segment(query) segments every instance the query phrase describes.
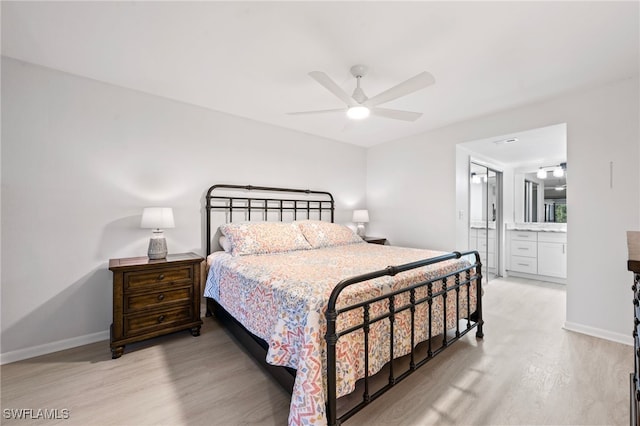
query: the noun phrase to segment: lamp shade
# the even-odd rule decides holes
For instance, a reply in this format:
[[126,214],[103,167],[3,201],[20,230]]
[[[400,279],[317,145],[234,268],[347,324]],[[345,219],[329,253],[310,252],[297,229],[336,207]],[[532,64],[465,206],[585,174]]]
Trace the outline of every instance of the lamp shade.
[[353,215],[352,221],[356,223],[368,223],[369,221],[369,217],[368,210],[354,210]]
[[141,228],[152,228],[159,229],[174,228],[175,226],[172,208],[164,207],[151,207],[147,208],[144,208],[141,221]]

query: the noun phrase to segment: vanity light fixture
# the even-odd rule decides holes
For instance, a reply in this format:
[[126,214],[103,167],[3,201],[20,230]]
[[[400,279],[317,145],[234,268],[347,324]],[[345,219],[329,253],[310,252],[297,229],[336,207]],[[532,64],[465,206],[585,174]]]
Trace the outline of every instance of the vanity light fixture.
[[562,167],[558,167],[553,170],[553,176],[559,178],[564,176],[564,171]]
[[474,172],[472,172],[471,175],[471,182],[475,184],[479,184],[481,183],[481,179],[479,175]]
[[[557,178],[562,178],[565,174],[566,166],[566,162],[563,162],[556,166],[556,165],[540,167],[536,174],[537,178],[541,179],[545,179],[547,176],[547,171],[552,171],[553,176]],[[551,170],[545,170],[547,169],[553,169]]]

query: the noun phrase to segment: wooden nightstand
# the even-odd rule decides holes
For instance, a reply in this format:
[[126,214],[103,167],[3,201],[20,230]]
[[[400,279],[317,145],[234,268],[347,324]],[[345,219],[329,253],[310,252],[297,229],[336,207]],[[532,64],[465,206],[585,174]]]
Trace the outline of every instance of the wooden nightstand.
[[385,239],[387,238],[377,237],[372,237],[366,236],[362,239],[368,243],[374,244],[385,245],[387,240]]
[[166,259],[150,260],[146,257],[110,259],[109,268],[113,273],[113,322],[111,326],[111,344],[112,358],[118,358],[123,354],[125,345],[131,343],[181,330],[189,329],[193,336],[199,336],[202,323],[200,316],[200,278],[202,257],[192,253],[168,255]]

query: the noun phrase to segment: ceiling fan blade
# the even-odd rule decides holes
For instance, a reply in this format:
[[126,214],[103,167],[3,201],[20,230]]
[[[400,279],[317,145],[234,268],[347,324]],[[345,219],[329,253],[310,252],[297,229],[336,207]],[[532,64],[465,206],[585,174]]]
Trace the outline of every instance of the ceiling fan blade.
[[309,111],[293,112],[285,113],[288,115],[302,115],[321,114],[325,113],[342,112],[346,112],[346,108],[340,108],[336,109],[319,110]]
[[315,71],[308,73],[311,77],[324,87],[331,92],[349,106],[354,106],[358,103],[350,96],[339,86],[326,74],[320,71]]
[[415,76],[365,101],[363,104],[364,105],[370,108],[380,104],[385,103],[398,98],[409,94],[435,83],[434,77],[429,72],[423,72]]
[[371,113],[380,116],[388,118],[406,121],[414,121],[421,117],[422,113],[383,108],[376,107],[371,109]]

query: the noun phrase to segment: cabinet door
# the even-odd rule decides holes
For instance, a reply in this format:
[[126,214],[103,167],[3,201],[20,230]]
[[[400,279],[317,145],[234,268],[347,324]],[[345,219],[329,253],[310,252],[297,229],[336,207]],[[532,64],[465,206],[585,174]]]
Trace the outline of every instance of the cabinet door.
[[538,242],[538,274],[554,277],[566,278],[566,263],[567,259],[566,248],[566,243],[544,242]]

